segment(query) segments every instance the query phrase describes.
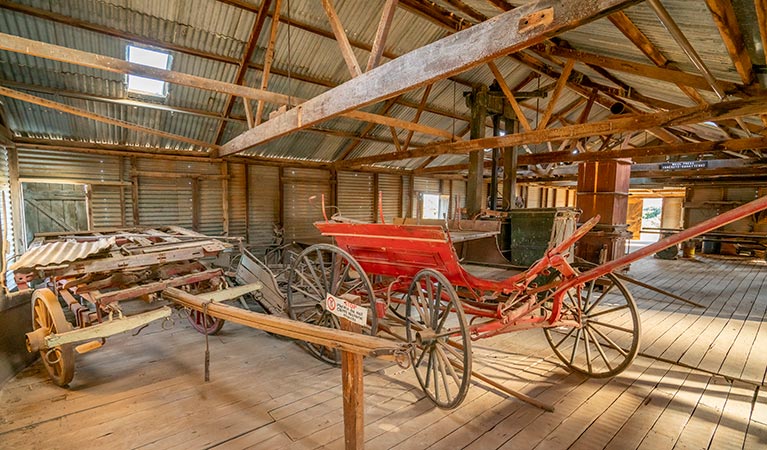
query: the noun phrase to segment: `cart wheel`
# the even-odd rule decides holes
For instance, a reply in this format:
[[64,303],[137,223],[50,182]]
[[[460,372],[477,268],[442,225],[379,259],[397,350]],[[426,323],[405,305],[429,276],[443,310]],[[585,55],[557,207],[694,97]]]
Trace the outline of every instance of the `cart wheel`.
[[206,315],[199,311],[193,310],[187,310],[187,319],[194,329],[203,334],[214,335],[218,333],[222,328],[224,326],[225,320]]
[[621,281],[611,273],[570,290],[565,296],[562,307],[562,319],[576,319],[580,315],[582,328],[557,327],[544,329],[545,336],[557,356],[572,370],[592,377],[601,378],[611,377],[620,373],[630,365],[638,353],[640,340],[640,323],[638,311],[634,299]]
[[464,399],[468,390],[471,374],[471,343],[467,323],[458,295],[448,280],[440,273],[427,268],[417,274],[411,284],[406,301],[406,324],[407,340],[412,346],[412,359],[415,372],[420,385],[429,398],[439,407],[449,409],[457,407]]
[[[47,288],[35,290],[32,296],[32,308],[33,330],[42,328],[47,330],[46,336],[55,333],[60,333],[72,330],[72,325],[65,319],[64,312],[54,292]],[[52,381],[59,386],[67,386],[74,377],[74,360],[75,356],[73,344],[65,344],[54,348],[40,351],[40,357]]]
[[[372,286],[365,272],[353,257],[339,248],[328,244],[316,244],[304,250],[294,261],[289,272],[287,291],[287,311],[291,319],[331,328],[340,328],[340,323],[337,317],[326,310],[325,301],[328,294],[338,297],[347,294],[360,295],[362,306],[367,308],[368,326],[362,329],[365,334],[375,335],[377,328],[377,318],[375,308],[370,306],[374,298]],[[303,344],[311,354],[323,361],[333,364],[340,364],[341,355],[339,350],[316,344],[305,342]]]

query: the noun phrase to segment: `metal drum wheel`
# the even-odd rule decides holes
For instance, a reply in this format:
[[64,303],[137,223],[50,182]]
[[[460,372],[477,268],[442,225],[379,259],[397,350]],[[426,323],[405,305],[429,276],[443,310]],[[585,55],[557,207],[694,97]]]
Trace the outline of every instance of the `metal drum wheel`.
[[[72,325],[65,319],[64,312],[55,293],[48,288],[35,290],[32,295],[32,310],[33,330],[46,329],[45,335],[67,332],[72,330]],[[52,381],[59,386],[67,386],[74,377],[74,363],[75,357],[73,344],[67,344],[49,349],[40,350],[40,357]]]
[[[580,319],[581,328],[557,327],[544,329],[545,336],[557,356],[571,370],[596,378],[607,378],[619,374],[631,364],[639,351],[640,339],[640,319],[634,299],[621,281],[611,273],[590,281],[571,289],[566,293],[562,307],[562,319]],[[581,265],[581,268],[589,268],[594,266]]]
[[206,315],[199,311],[193,310],[187,310],[187,318],[192,327],[200,333],[210,335],[214,335],[221,331],[224,325],[225,320]]
[[[361,305],[367,308],[368,326],[363,328],[364,333],[374,335],[377,330],[377,321],[376,308],[372,307],[374,300],[374,296],[371,282],[357,261],[349,254],[336,246],[325,244],[316,244],[304,250],[294,261],[289,272],[287,291],[287,311],[291,319],[330,328],[340,328],[339,319],[326,310],[325,301],[328,295],[340,297],[346,294],[361,296]],[[316,344],[304,342],[304,347],[314,356],[323,361],[333,364],[340,364],[341,355],[339,350]]]
[[412,346],[412,363],[419,383],[426,394],[437,406],[447,409],[455,408],[463,401],[469,388],[472,361],[471,356],[471,342],[466,319],[457,293],[445,276],[433,270],[424,269],[415,276],[411,284],[406,301],[406,332],[407,340]]

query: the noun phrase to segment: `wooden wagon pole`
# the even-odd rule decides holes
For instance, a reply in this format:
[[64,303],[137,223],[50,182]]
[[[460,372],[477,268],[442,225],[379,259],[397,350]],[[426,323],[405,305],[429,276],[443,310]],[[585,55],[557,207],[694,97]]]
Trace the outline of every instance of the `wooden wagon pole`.
[[361,334],[357,325],[341,319],[342,331],[245,310],[224,304],[211,302],[203,296],[192,295],[176,288],[170,287],[164,291],[164,297],[182,306],[202,312],[210,316],[269,332],[325,346],[342,351],[342,376],[346,449],[362,449],[364,443],[363,356],[374,356],[379,358],[393,360],[396,354],[401,354],[404,350],[404,346],[385,339]]

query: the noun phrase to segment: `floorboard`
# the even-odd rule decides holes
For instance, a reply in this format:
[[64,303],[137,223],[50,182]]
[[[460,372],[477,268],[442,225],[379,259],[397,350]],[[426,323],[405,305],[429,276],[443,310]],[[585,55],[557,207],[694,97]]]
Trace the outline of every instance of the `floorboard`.
[[[376,360],[365,361],[365,448],[406,450],[491,449],[761,449],[767,447],[767,351],[767,265],[764,261],[721,257],[699,257],[694,260],[644,260],[632,265],[629,275],[705,305],[700,309],[634,285],[627,285],[637,301],[642,325],[641,356],[623,373],[611,379],[591,379],[567,371],[550,349],[541,330],[530,330],[474,342],[474,368],[501,383],[556,407],[550,414],[474,381],[464,402],[452,411],[435,408],[420,390],[412,370]],[[136,336],[127,333],[111,338],[105,347],[77,358],[75,379],[68,390],[51,385],[39,361],[0,387],[0,448],[227,449],[340,449],[344,448],[340,369],[315,360],[296,343],[241,326],[227,323],[221,335],[211,338],[211,382],[203,382],[204,338],[179,318],[169,331],[153,323]]]

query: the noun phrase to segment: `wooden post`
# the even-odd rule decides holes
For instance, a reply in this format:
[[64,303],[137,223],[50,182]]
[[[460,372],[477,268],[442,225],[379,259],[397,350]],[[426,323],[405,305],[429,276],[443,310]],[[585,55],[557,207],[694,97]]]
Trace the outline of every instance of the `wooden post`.
[[278,175],[278,217],[280,227],[285,227],[284,204],[284,167],[280,166],[279,168]]
[[198,233],[200,229],[200,208],[201,204],[200,185],[200,179],[196,177],[191,178],[192,188],[192,229]]
[[[344,433],[345,449],[350,450],[358,450],[364,448],[364,403],[363,358],[361,354],[345,351],[341,351],[341,358],[342,383],[343,397]],[[342,330],[361,334],[361,326],[343,318],[340,318],[340,325]],[[359,304],[360,300],[359,296],[351,296],[347,295],[343,297],[348,301]]]
[[382,207],[379,203],[380,200],[382,200],[379,196],[379,174],[374,172],[373,177],[373,193],[374,197],[373,202],[373,211],[374,223],[379,223],[380,217],[379,211]]
[[[466,195],[466,205],[467,215],[471,218],[482,210],[485,203],[483,198],[484,150],[475,150],[470,153],[469,158],[469,168]],[[488,89],[485,85],[473,90],[471,94],[471,121],[470,140],[484,138],[485,134],[485,122],[487,107],[487,95]]]
[[[121,227],[126,227],[125,200],[126,199],[125,192],[125,186],[121,185],[119,188],[120,202],[120,213]],[[119,180],[121,183],[125,181],[124,179],[125,157],[118,157],[119,165]]]
[[132,157],[130,161],[131,161],[131,171],[132,205],[133,227],[140,225],[139,204],[139,178],[137,174],[137,161],[135,157]]
[[[516,206],[516,179],[518,164],[518,154],[517,147],[508,147],[504,149],[504,168],[503,191],[503,205],[504,209],[514,209]],[[520,122],[516,120],[506,118],[504,127],[506,134],[518,133]]]

